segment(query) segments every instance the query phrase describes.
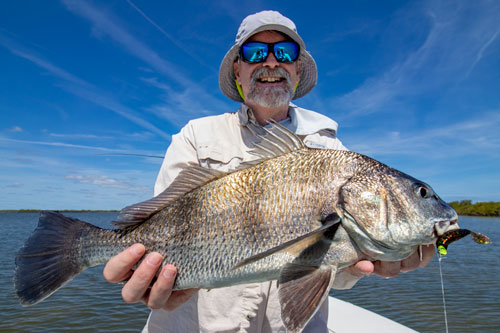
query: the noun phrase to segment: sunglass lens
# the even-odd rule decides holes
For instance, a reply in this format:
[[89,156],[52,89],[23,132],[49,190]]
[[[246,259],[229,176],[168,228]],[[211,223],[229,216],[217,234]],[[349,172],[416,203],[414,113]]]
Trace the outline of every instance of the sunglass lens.
[[298,59],[299,48],[297,43],[291,42],[285,41],[287,42],[280,42],[275,44],[274,47],[274,53],[277,60],[277,61],[286,63],[293,62]]
[[268,47],[267,44],[263,43],[254,42],[250,42],[243,45],[241,49],[242,56],[245,61],[253,63],[257,63],[262,62],[266,59],[268,51]]

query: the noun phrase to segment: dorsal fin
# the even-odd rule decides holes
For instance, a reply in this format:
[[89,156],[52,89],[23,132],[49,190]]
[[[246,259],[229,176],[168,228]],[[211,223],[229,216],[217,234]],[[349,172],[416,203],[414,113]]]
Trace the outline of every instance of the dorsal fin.
[[179,173],[179,174],[167,189],[157,196],[149,200],[131,205],[126,207],[121,210],[116,221],[113,221],[113,225],[121,229],[135,226],[145,221],[151,216],[165,207],[170,203],[193,190],[227,174],[219,170],[206,169],[197,165],[191,165]]
[[248,168],[260,163],[266,160],[274,158],[302,149],[306,147],[302,140],[294,133],[282,125],[273,120],[268,121],[268,127],[260,127],[250,123],[242,126],[246,127],[254,136],[260,139],[260,141],[253,144],[249,153],[257,157],[255,160],[247,161],[243,162],[237,167],[232,172]]
[[[261,159],[268,159],[277,157],[306,147],[302,140],[298,136],[282,125],[271,119],[268,123],[269,127],[258,127],[254,125],[246,126],[255,136],[261,139],[259,143],[254,143],[254,146],[250,153],[257,156]],[[257,133],[259,132],[264,132],[261,134]]]
[[248,168],[269,159],[277,157],[306,147],[300,138],[285,127],[271,119],[268,123],[270,127],[259,127],[255,125],[245,125],[260,141],[254,144],[250,153],[259,158],[255,160],[241,163],[239,166],[229,172],[224,172],[211,169],[206,169],[194,164],[183,170],[166,190],[159,195],[149,200],[128,206],[121,210],[116,221],[113,221],[113,225],[121,229],[136,226],[146,220],[154,214],[164,208],[173,201],[181,197],[185,194],[214,180],[220,178],[229,173]]

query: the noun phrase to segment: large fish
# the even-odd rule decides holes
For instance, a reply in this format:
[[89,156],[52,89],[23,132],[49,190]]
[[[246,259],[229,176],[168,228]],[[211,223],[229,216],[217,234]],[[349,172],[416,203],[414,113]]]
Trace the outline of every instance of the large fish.
[[115,223],[118,228],[113,230],[100,229],[90,224],[52,212],[42,212],[37,228],[16,256],[15,289],[22,305],[30,305],[40,302],[87,268],[106,263],[109,259],[134,243],[144,243],[148,252],[157,251],[164,256],[164,264],[174,264],[178,271],[174,289],[201,288],[214,288],[259,281],[278,279],[282,319],[290,332],[301,331],[327,296],[338,270],[362,259],[392,261],[404,259],[414,252],[419,245],[435,243],[438,237],[447,231],[458,228],[456,212],[435,194],[429,185],[363,155],[348,151],[307,148],[297,136],[278,124],[272,123],[269,128],[255,129],[261,140],[252,150],[260,159],[242,165],[239,170],[228,173],[191,166],[182,172],[169,188],[153,199],[124,208]]

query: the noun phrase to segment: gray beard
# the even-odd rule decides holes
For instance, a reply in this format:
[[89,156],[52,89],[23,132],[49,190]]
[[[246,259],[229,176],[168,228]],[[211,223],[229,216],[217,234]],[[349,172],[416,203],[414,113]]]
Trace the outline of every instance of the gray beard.
[[[277,67],[274,71],[267,68],[261,68],[253,72],[250,86],[250,90],[247,97],[262,107],[270,108],[288,105],[293,96],[293,91],[289,73],[281,67]],[[271,76],[273,75],[282,77],[286,79],[286,85],[283,87],[267,87],[257,86],[257,78],[268,75]]]

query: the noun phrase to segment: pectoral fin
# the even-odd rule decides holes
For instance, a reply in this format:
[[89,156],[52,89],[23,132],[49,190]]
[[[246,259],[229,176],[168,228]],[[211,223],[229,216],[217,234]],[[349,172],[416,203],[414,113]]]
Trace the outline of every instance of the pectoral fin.
[[317,311],[326,298],[333,284],[337,267],[318,267],[293,264],[288,264],[281,272],[279,283],[279,296],[281,307],[281,316],[283,321],[289,332],[300,332],[307,324]]
[[341,221],[340,217],[336,214],[330,214],[325,221],[320,221],[323,225],[311,232],[263,252],[244,260],[237,264],[233,269],[235,269],[252,263],[279,252],[286,252],[291,254],[296,257],[304,250],[308,248],[325,237],[329,240],[333,239],[333,237]]

